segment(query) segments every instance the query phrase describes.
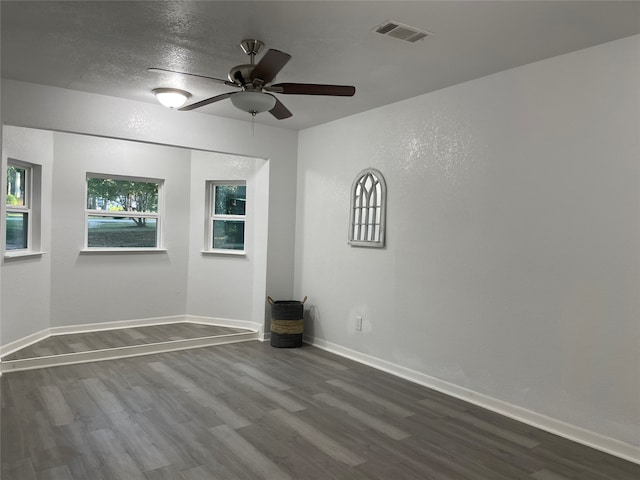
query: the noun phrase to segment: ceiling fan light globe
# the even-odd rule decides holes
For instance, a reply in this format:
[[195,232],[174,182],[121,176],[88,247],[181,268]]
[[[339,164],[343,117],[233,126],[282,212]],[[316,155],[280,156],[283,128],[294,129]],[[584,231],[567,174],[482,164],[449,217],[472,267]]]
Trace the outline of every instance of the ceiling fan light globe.
[[276,103],[276,98],[266,93],[256,92],[239,92],[234,94],[230,97],[231,101],[236,108],[252,114],[253,115],[267,111],[269,111],[273,109]]
[[176,109],[184,105],[188,99],[191,95],[190,93],[182,90],[169,88],[158,88],[153,90],[153,92],[159,102],[164,106],[171,109]]

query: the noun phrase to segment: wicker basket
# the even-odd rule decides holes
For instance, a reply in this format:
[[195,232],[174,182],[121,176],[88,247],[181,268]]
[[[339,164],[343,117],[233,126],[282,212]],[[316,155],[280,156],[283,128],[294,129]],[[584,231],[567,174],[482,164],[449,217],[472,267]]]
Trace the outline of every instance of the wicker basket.
[[289,300],[283,301],[275,301],[270,297],[266,297],[271,305],[272,318],[271,323],[271,346],[281,348],[294,348],[302,346],[302,340],[304,329],[304,304],[307,298],[306,295],[302,302]]

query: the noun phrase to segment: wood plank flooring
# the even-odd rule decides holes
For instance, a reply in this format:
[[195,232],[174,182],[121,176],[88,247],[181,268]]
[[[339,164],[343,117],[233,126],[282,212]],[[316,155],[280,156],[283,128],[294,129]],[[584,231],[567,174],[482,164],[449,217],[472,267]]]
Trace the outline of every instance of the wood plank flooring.
[[3,361],[17,360],[98,350],[159,343],[198,338],[220,336],[235,333],[248,332],[244,329],[184,322],[159,325],[116,329],[73,334],[55,335],[50,337],[3,357]]
[[637,480],[640,476],[640,466],[566,440],[316,348],[279,349],[254,341],[139,357],[3,374],[1,382],[1,468],[3,480],[77,479],[82,480],[254,480],[258,479],[333,480],[511,480],[515,479],[542,480]]
[[55,335],[42,340],[17,351],[4,355],[0,364],[1,371],[5,373],[26,370],[123,358],[217,345],[258,339],[258,332],[253,330],[187,322],[141,327],[132,327],[82,333]]

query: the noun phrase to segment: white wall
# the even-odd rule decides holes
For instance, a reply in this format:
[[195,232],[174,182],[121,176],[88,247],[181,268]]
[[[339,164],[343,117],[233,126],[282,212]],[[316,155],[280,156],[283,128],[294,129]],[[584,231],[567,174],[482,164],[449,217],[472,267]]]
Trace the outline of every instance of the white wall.
[[[396,368],[473,396],[477,394],[517,410],[568,423],[574,433],[586,428],[588,438],[640,446],[640,146],[640,72],[639,63],[640,37],[636,36],[486,77],[301,132],[299,145],[295,295],[310,295],[308,332],[319,344]],[[354,176],[366,166],[380,169],[388,184],[387,246],[384,250],[348,247],[349,189]],[[355,314],[364,316],[364,332],[355,332]]]
[[[81,135],[54,133],[54,158],[52,228],[51,327],[180,315],[185,313],[187,299],[190,169],[190,150]],[[164,212],[162,217],[163,247],[168,250],[163,253],[80,253],[84,246],[85,231],[86,177],[87,172],[163,179]]]
[[259,124],[253,128],[250,122],[231,120],[195,112],[172,111],[157,105],[2,79],[2,117],[4,124],[80,133],[134,140],[269,159],[269,204],[267,266],[267,292],[274,297],[284,298],[292,296],[293,286],[296,163],[298,132]]
[[[293,290],[295,195],[297,132],[259,125],[252,128],[251,123],[225,119],[199,113],[170,111],[158,105],[134,102],[121,99],[7,80],[2,81],[2,118],[4,124],[64,132],[71,132],[209,151],[224,152],[269,160],[255,175],[260,179],[258,193],[268,199],[261,205],[270,209],[255,221],[266,241],[255,247],[260,261],[258,266],[263,276],[262,284],[253,286],[252,318],[247,320],[266,322],[266,317],[258,312],[261,304],[265,310],[265,293],[281,298],[291,298]],[[111,282],[117,275],[112,263],[115,257],[81,256],[77,254],[78,245],[74,245],[75,258],[71,250],[59,244],[61,257],[55,279],[64,279],[73,271],[72,282],[77,283],[68,287],[51,284],[54,295],[52,302],[52,326],[86,322],[88,307],[80,296],[71,297],[73,288],[100,268]],[[134,264],[149,272],[129,271],[132,281],[145,281],[152,269],[175,268],[184,269],[182,258],[176,259],[171,251],[164,258],[163,268],[153,256],[140,256]],[[100,322],[117,317],[136,318],[140,315],[154,315],[161,310],[145,302],[132,312],[127,302],[119,307],[115,299],[110,312],[98,312],[95,319]],[[181,301],[186,310],[184,285],[165,286],[163,292],[171,295],[167,298],[159,299],[158,303],[166,307],[164,315],[170,315]],[[2,330],[13,330],[7,324],[21,323],[18,317],[2,316]],[[22,324],[20,334],[36,332],[35,325]],[[15,339],[13,335],[1,338],[2,345]],[[76,175],[78,171],[69,166],[69,175]],[[126,258],[117,258],[116,263],[126,262]],[[147,301],[151,295],[146,291],[143,296]],[[66,202],[64,198],[58,196],[57,201]]]
[[[51,212],[53,153],[53,134],[50,132],[3,126],[2,163],[2,185],[6,185],[7,159],[21,160],[36,165],[40,165],[41,174],[40,189],[41,197],[40,201],[39,250],[43,255],[24,258],[2,259],[0,276],[2,285],[0,319],[13,319],[13,321],[0,321],[0,340],[4,344],[49,327],[50,317],[49,305],[50,297],[51,245]],[[3,227],[1,241],[4,251],[5,232]],[[1,203],[4,214],[4,196]]]
[[[254,288],[259,291],[260,324],[264,323],[264,309],[266,273],[266,252],[259,246],[266,244],[267,236],[266,226],[257,221],[268,213],[268,191],[259,188],[257,173],[267,162],[261,159],[209,152],[193,151],[191,158],[192,162],[191,175],[191,216],[189,266],[189,279],[187,313],[191,315],[235,320],[254,321]],[[246,180],[247,194],[245,244],[246,256],[202,254],[205,244],[206,182],[211,180],[222,181]],[[261,280],[254,285],[254,276]]]

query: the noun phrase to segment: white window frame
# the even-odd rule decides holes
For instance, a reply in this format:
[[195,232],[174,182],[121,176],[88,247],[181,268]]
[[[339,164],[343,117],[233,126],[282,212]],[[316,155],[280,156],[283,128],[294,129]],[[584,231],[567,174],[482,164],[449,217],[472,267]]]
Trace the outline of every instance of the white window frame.
[[[164,180],[156,178],[129,176],[110,174],[87,172],[85,182],[85,191],[84,198],[85,210],[84,233],[84,245],[83,252],[162,252],[166,251],[162,243],[163,236],[162,229],[163,224],[162,220],[164,209]],[[91,178],[101,178],[126,181],[153,183],[158,185],[158,212],[108,211],[87,208],[88,192],[88,180]],[[120,217],[126,216],[128,218],[147,218],[156,220],[156,247],[90,247],[88,244],[89,216],[97,216],[109,218]]]
[[[4,185],[5,193],[5,211],[4,228],[6,237],[6,224],[9,213],[27,214],[27,243],[26,248],[18,249],[7,249],[5,237],[5,256],[19,256],[33,251],[33,165],[28,163],[13,159],[8,159]],[[25,178],[23,206],[15,206],[6,204],[6,192],[8,181],[8,170],[10,166],[25,170]]]
[[[207,181],[206,185],[207,191],[206,223],[207,223],[205,239],[205,246],[202,253],[207,253],[246,256],[247,238],[247,210],[248,206],[245,198],[245,215],[224,215],[215,213],[215,189],[219,186],[247,186],[247,182],[243,180],[221,181]],[[240,221],[244,223],[244,227],[243,250],[213,248],[214,224],[215,220],[232,221]]]
[[[350,217],[348,243],[352,246],[381,248],[385,246],[386,202],[386,182],[381,172],[373,168],[367,168],[358,173],[353,182],[351,188]],[[369,179],[371,183],[372,190],[366,188]]]

